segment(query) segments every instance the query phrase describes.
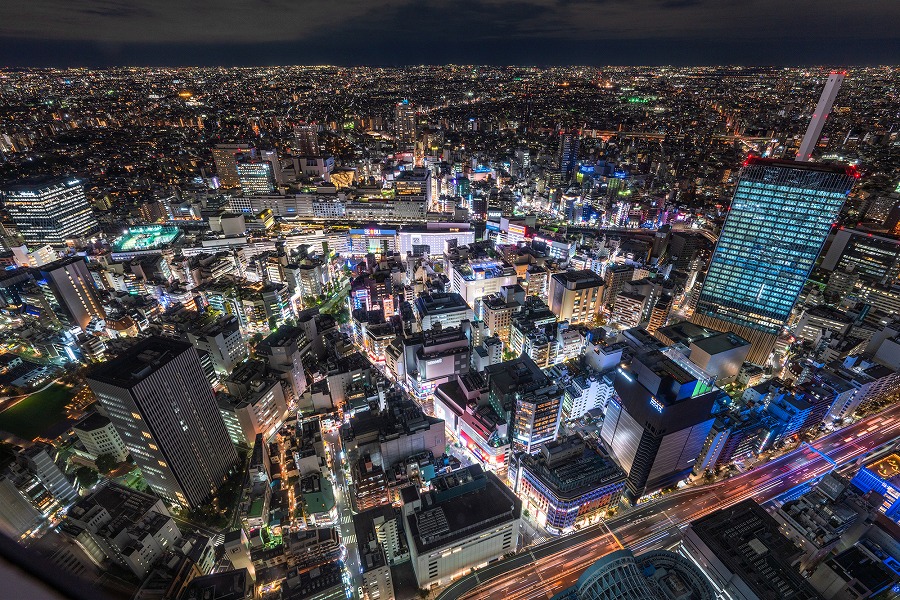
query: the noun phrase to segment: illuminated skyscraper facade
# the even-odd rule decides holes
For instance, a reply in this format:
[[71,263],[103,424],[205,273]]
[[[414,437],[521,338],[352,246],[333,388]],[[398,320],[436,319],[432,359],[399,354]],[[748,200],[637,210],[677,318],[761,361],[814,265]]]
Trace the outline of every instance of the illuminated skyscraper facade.
[[417,131],[417,116],[415,107],[406,100],[402,101],[395,106],[395,131],[398,141],[405,147],[410,147],[415,144]]
[[560,174],[566,180],[570,179],[574,171],[578,157],[580,145],[580,140],[577,134],[563,132],[560,135],[557,161],[558,160]]
[[237,169],[236,155],[241,154],[252,155],[253,151],[252,147],[248,144],[244,143],[232,143],[228,144],[218,144],[212,149],[212,153],[220,186],[224,188],[234,188],[240,185]]
[[151,337],[143,340],[113,360],[98,365],[87,376],[88,385],[98,398],[152,490],[171,504],[192,508],[202,505],[217,491],[238,458],[195,350],[190,343],[161,337]]
[[247,196],[273,194],[276,188],[276,181],[273,167],[273,163],[266,160],[248,159],[239,156],[236,165],[241,190],[243,195]]
[[314,124],[300,124],[294,126],[294,134],[295,138],[294,153],[299,156],[317,156],[321,155],[318,137],[318,126]]
[[9,186],[1,192],[3,204],[28,247],[34,249],[46,244],[63,247],[69,240],[82,239],[100,230],[87,199],[81,181],[73,178],[40,178]]
[[849,191],[858,175],[853,168],[835,165],[752,158],[746,163],[737,186],[729,212],[716,246],[692,321],[715,330],[736,332],[753,344],[747,359],[761,365],[767,360],[778,334],[789,316]]

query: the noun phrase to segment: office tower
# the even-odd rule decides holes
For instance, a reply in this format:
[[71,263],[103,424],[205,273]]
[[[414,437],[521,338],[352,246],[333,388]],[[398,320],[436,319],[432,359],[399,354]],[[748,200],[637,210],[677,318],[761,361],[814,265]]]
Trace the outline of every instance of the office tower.
[[34,506],[27,496],[19,489],[12,475],[0,475],[0,532],[15,540],[19,540],[35,530],[44,522],[43,516]]
[[294,134],[295,140],[294,149],[294,154],[301,156],[317,156],[321,155],[318,136],[318,126],[314,124],[301,124],[294,126]]
[[236,161],[236,169],[242,194],[248,196],[272,194],[276,188],[276,182],[274,173],[272,163],[266,160],[260,160],[249,158],[245,155],[238,155]]
[[223,188],[237,188],[240,184],[237,169],[236,155],[241,154],[253,154],[253,150],[251,144],[239,143],[231,143],[229,144],[218,144],[212,149],[212,153],[220,186]]
[[73,256],[49,263],[38,269],[40,276],[38,284],[43,290],[45,297],[53,308],[56,315],[83,329],[87,328],[92,319],[106,319],[105,312],[97,297],[93,278],[83,257]]
[[801,143],[800,149],[796,157],[797,161],[809,161],[813,150],[817,144],[842,82],[846,74],[833,72],[829,75],[826,85],[818,102],[807,130]]
[[628,368],[618,367],[614,383],[616,396],[609,400],[601,433],[601,440],[627,475],[627,492],[631,499],[637,499],[645,494],[677,483],[689,474],[702,449],[713,423],[712,409],[716,400],[727,396],[713,385],[713,378],[704,374],[677,351],[648,349],[638,354]]
[[395,178],[394,184],[396,195],[400,200],[404,200],[411,201],[418,198],[424,199],[426,203],[426,207],[429,207],[434,197],[434,180],[430,169],[422,168],[416,168],[401,172]]
[[564,180],[569,180],[573,173],[577,162],[580,145],[580,140],[577,133],[571,133],[561,132],[560,134],[557,160],[559,165],[559,171]]
[[241,334],[239,321],[235,316],[222,316],[212,321],[206,318],[199,319],[185,328],[186,339],[197,349],[209,354],[216,372],[221,375],[229,375],[235,367],[248,356],[248,347]]
[[861,280],[871,283],[892,284],[900,275],[900,240],[890,236],[875,235],[870,232],[841,228],[835,235],[821,261],[820,268],[827,271],[855,272]]
[[268,162],[271,166],[272,176],[276,185],[282,185],[284,182],[284,177],[282,169],[282,165],[276,150],[265,150],[261,152],[261,160]]
[[399,143],[405,147],[410,147],[414,145],[416,141],[417,127],[417,117],[416,110],[408,100],[405,99],[396,105],[395,110],[395,120],[394,124],[395,130],[395,135]]
[[218,489],[237,460],[237,455],[218,410],[210,386],[202,371],[197,353],[189,343],[155,336],[143,340],[115,359],[94,368],[87,377],[88,383],[106,410],[150,487],[170,503],[184,507],[196,507],[207,501]]
[[518,148],[515,152],[515,158],[521,172],[522,173],[526,173],[531,166],[531,151],[527,148]]
[[0,191],[0,196],[6,209],[27,246],[33,249],[48,244],[55,246],[64,246],[71,240],[83,239],[98,231],[99,227],[85,195],[83,185],[79,179],[46,177],[8,185]]
[[692,322],[721,331],[733,331],[752,343],[748,361],[758,364],[765,363],[784,324],[788,318],[849,191],[858,175],[852,167],[755,158],[750,158],[745,164],[727,217],[711,260]]
[[573,586],[553,596],[553,600],[608,600],[612,599],[633,600],[655,600],[668,599],[713,600],[717,597],[705,576],[689,559],[677,553],[663,550],[649,551],[636,557],[631,550],[623,549],[604,555],[586,569]]
[[558,316],[560,320],[568,320],[570,324],[592,323],[601,309],[601,299],[604,287],[603,281],[591,270],[579,270],[553,274],[550,279],[549,292],[550,301],[549,305],[552,312]]
[[608,268],[605,275],[602,302],[603,305],[613,306],[616,302],[616,298],[628,282],[632,281],[635,269],[632,265],[615,265]]

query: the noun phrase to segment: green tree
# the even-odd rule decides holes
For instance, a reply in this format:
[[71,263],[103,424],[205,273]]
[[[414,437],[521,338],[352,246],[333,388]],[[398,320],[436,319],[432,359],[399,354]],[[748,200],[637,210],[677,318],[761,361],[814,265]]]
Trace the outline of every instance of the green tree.
[[85,488],[89,488],[95,484],[98,480],[98,474],[92,469],[83,465],[75,471],[76,478],[81,486]]
[[109,454],[101,454],[96,458],[95,463],[97,465],[97,469],[102,473],[106,474],[113,470],[118,464],[115,460],[113,456]]

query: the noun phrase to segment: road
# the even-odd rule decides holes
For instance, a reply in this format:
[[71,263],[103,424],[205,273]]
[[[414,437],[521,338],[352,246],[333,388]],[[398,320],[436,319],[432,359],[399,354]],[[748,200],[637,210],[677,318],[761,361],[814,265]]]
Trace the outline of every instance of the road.
[[343,465],[340,456],[342,449],[339,434],[336,430],[325,434],[325,441],[332,450],[332,471],[335,477],[334,484],[335,503],[339,521],[338,526],[341,542],[346,549],[345,566],[350,579],[352,590],[351,599],[358,599],[357,591],[362,584],[360,569],[361,569],[355,530],[352,518],[353,514],[352,495],[344,475]]
[[710,485],[683,489],[629,509],[606,523],[539,545],[524,554],[502,561],[455,581],[438,596],[439,600],[486,600],[494,597],[509,600],[545,600],[575,582],[584,569],[601,556],[624,545],[637,553],[670,545],[678,540],[683,526],[695,519],[750,498],[763,503],[831,470],[835,464],[845,464],[900,436],[900,404],[821,438],[810,447],[806,445],[743,474]]

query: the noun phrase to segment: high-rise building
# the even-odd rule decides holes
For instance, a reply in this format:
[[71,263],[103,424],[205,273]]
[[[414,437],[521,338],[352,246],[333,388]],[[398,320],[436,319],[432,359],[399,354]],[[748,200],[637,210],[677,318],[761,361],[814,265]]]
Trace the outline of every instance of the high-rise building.
[[218,489],[237,460],[237,455],[218,410],[211,388],[202,370],[197,353],[189,343],[155,336],[143,340],[115,359],[97,366],[87,377],[89,385],[104,407],[150,487],[160,496],[173,504],[185,507],[195,507],[207,501]]
[[395,130],[395,134],[399,143],[406,147],[414,145],[416,140],[417,128],[417,113],[415,108],[408,100],[404,100],[395,106],[395,120],[394,124]]
[[604,286],[603,281],[591,270],[579,270],[553,274],[550,279],[549,292],[550,300],[549,305],[552,312],[558,316],[560,320],[567,320],[572,324],[591,323],[600,311],[602,294]]
[[514,451],[533,453],[538,451],[541,444],[555,440],[558,432],[561,413],[563,390],[551,378],[546,375],[527,354],[516,359],[488,366],[484,374],[488,391],[488,398],[495,412],[508,422]]
[[317,156],[321,155],[321,151],[319,147],[318,128],[317,124],[300,124],[294,126],[294,133],[295,141],[293,150],[295,155],[302,156]]
[[92,319],[105,319],[105,312],[97,297],[95,284],[84,258],[80,256],[71,256],[47,264],[39,268],[40,279],[36,282],[42,289],[46,299],[58,317],[82,328],[86,329]]
[[244,143],[231,143],[229,144],[218,144],[212,149],[212,153],[220,186],[224,188],[234,188],[239,187],[240,181],[238,177],[236,155],[241,154],[252,154],[252,145]]
[[0,478],[0,532],[16,540],[23,538],[40,527],[43,521],[43,516],[34,506],[27,496],[20,490],[12,476],[3,474]]
[[891,236],[875,235],[870,232],[841,228],[835,235],[819,266],[824,270],[833,271],[855,272],[863,281],[890,284],[900,278],[900,240]]
[[272,171],[272,175],[276,185],[282,185],[284,182],[284,175],[282,169],[282,164],[277,152],[277,150],[263,150],[261,153],[261,159],[271,164]]
[[578,157],[580,145],[580,140],[577,133],[571,133],[561,132],[560,134],[557,161],[559,165],[559,171],[565,180],[570,179],[574,171]]
[[265,160],[260,160],[248,158],[244,155],[238,155],[236,162],[236,169],[242,194],[248,196],[274,194],[276,187],[276,180],[272,162]]
[[99,227],[85,195],[83,185],[79,179],[47,177],[9,185],[0,190],[0,196],[6,209],[27,246],[34,249],[47,244],[55,246],[64,246],[71,240],[83,239],[98,231]]
[[818,102],[796,158],[797,161],[806,161],[811,158],[813,149],[816,147],[828,116],[846,73],[832,72],[829,76],[824,89]]
[[644,493],[675,484],[689,474],[702,449],[714,421],[712,411],[715,400],[725,395],[713,385],[713,378],[705,375],[678,352],[648,349],[637,355],[628,368],[618,367],[614,384],[616,394],[608,403],[600,439],[627,475],[627,490],[632,499],[640,498]]
[[721,331],[733,331],[752,343],[748,361],[758,364],[766,362],[777,337],[793,308],[838,213],[858,174],[852,167],[770,159],[750,158],[746,163],[711,261],[692,321]]
[[55,461],[56,450],[52,446],[44,444],[35,444],[24,451],[21,455],[21,460],[24,465],[63,506],[77,498],[77,492]]

